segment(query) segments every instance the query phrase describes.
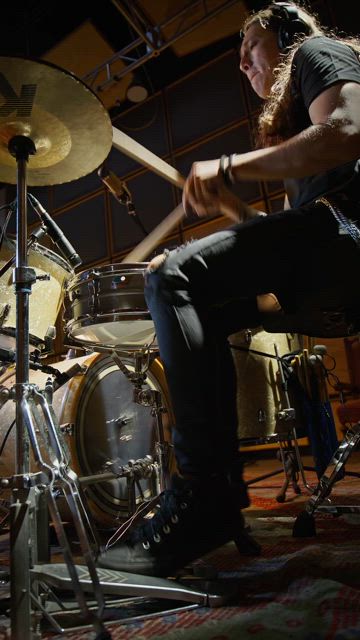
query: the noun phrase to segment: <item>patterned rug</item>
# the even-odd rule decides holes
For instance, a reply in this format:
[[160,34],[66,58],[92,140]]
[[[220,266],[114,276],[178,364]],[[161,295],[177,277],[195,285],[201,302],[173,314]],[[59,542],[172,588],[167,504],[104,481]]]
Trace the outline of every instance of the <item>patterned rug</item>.
[[[285,503],[280,504],[274,499],[284,478],[276,476],[251,485],[252,505],[244,513],[253,535],[263,548],[259,557],[247,557],[239,555],[234,544],[230,543],[194,563],[198,570],[210,567],[218,572],[216,588],[226,585],[232,592],[232,597],[226,605],[216,608],[200,606],[186,610],[171,610],[175,605],[169,601],[161,602],[154,614],[146,604],[136,620],[110,622],[105,625],[113,640],[237,640],[350,640],[360,638],[360,556],[359,552],[360,514],[350,513],[335,517],[327,513],[316,513],[316,536],[296,539],[292,534],[294,522],[309,498],[308,493],[295,497],[289,489]],[[359,479],[347,476],[335,485],[331,497],[333,503],[353,505],[360,504]],[[41,637],[51,639],[94,640],[96,633],[90,628],[72,631],[62,634],[46,631]],[[273,460],[256,462],[247,468],[248,478],[257,476],[258,472],[273,468]],[[0,619],[0,640],[9,637],[9,622],[4,614]],[[350,469],[358,471],[360,467],[360,457],[354,453]],[[3,539],[0,556],[6,562],[7,542]],[[316,476],[310,473],[307,480],[311,485],[316,485]],[[204,581],[199,579],[200,588],[204,586]]]

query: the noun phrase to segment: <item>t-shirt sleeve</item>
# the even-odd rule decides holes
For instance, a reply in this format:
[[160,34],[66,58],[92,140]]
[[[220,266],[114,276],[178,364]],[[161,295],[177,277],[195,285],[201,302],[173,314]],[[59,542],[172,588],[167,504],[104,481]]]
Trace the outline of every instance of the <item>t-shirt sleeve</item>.
[[360,60],[358,54],[348,46],[340,42],[327,37],[315,37],[307,40],[300,46],[294,57],[293,64],[293,73],[296,86],[304,101],[306,107],[309,108],[310,104],[322,91],[339,82],[350,81],[360,83]]

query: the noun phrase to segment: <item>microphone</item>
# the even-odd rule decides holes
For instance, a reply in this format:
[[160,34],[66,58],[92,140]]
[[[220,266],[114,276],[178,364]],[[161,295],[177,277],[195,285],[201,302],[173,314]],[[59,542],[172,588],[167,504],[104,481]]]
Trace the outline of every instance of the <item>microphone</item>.
[[131,194],[125,182],[120,179],[115,173],[110,170],[106,170],[102,165],[98,171],[98,175],[100,179],[105,185],[119,203],[126,206],[129,214],[135,216],[135,208],[133,203]]
[[33,208],[39,216],[44,226],[46,227],[46,231],[52,240],[56,245],[65,258],[74,269],[83,263],[81,259],[71,244],[62,231],[40,203],[32,194],[28,193],[28,198]]

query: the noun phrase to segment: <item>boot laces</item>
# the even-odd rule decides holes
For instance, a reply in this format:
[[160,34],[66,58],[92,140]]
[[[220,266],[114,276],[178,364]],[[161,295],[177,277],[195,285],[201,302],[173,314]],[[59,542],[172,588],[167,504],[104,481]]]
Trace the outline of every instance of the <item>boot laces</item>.
[[105,551],[128,536],[140,519],[143,520],[144,516],[157,506],[156,511],[152,517],[132,532],[132,543],[141,542],[146,550],[150,547],[150,542],[160,543],[164,536],[171,534],[171,529],[179,523],[181,517],[181,513],[188,508],[191,492],[180,492],[175,489],[168,489],[152,499],[141,504],[130,518],[123,523],[111,537],[108,541],[105,547]]

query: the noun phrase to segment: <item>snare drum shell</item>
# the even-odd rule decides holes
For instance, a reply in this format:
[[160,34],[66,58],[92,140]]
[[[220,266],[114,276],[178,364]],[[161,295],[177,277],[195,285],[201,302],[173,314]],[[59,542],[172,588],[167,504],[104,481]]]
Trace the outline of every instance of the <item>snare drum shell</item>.
[[65,309],[66,333],[75,343],[94,347],[98,346],[112,348],[119,347],[123,350],[131,351],[147,345],[156,348],[154,326],[144,298],[144,274],[148,263],[135,263],[133,264],[115,264],[91,269],[80,273],[68,282],[66,288]]

